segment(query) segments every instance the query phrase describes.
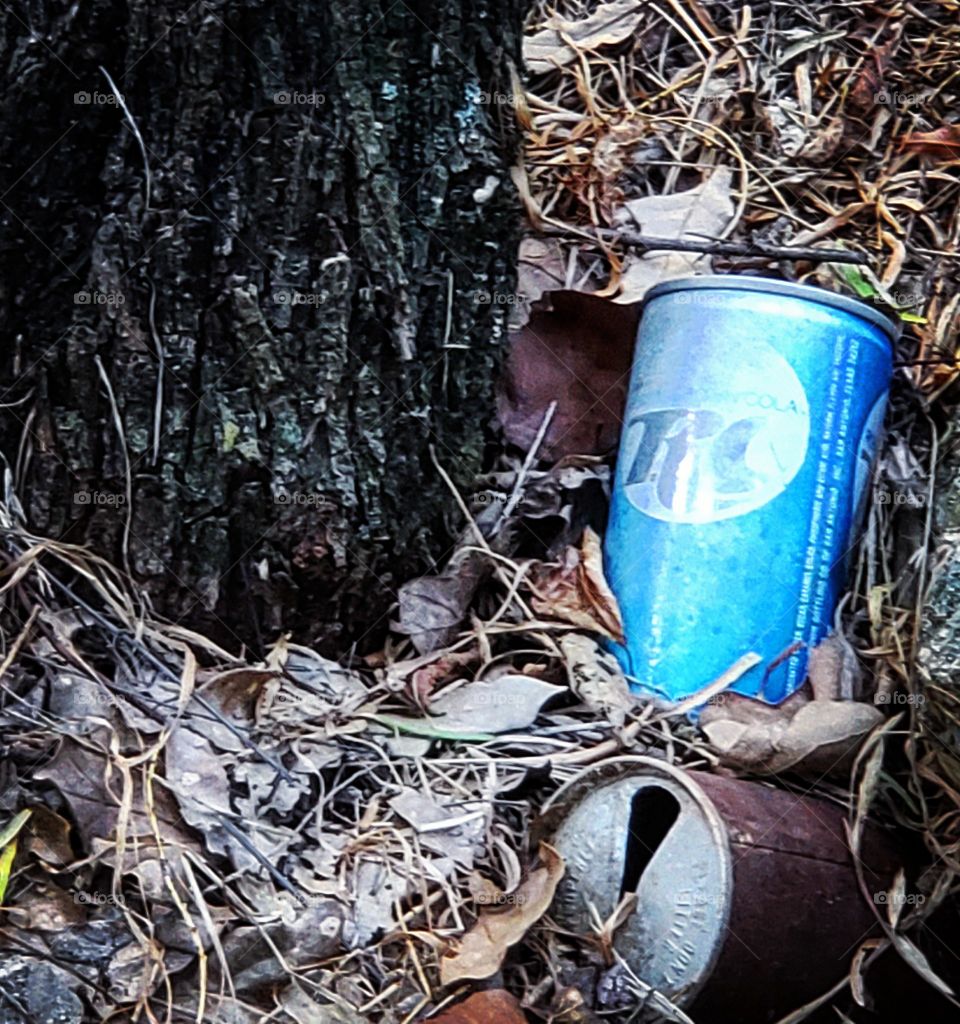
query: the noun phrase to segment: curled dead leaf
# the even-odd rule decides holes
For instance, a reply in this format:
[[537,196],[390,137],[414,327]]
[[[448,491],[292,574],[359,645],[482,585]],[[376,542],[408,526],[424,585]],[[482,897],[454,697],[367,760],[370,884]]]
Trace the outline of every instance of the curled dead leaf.
[[42,804],[32,807],[32,813],[24,831],[24,840],[25,848],[43,863],[53,869],[64,868],[74,859],[70,837],[71,826],[68,821]]
[[437,687],[451,680],[453,671],[477,661],[479,653],[475,647],[464,651],[451,651],[422,667],[415,669],[407,682],[406,689],[409,695],[419,707],[425,707]]
[[584,531],[580,549],[569,548],[559,565],[538,563],[533,566],[528,576],[534,596],[530,603],[538,613],[608,637],[620,643],[624,641],[623,626],[617,601],[606,580],[603,572],[601,543],[597,534],[587,526]]
[[144,788],[144,772],[138,771],[128,775],[125,788],[120,759],[64,736],[54,758],[35,772],[35,778],[55,785],[71,810],[86,854],[96,853],[98,846],[102,844],[104,863],[115,864],[118,827],[123,830],[127,847],[136,846],[138,862],[148,861],[155,852],[157,831],[170,856],[180,848],[194,849],[198,844],[185,826],[173,797],[163,786],[153,787],[153,814],[148,814]]
[[810,653],[808,664],[808,676],[816,700],[851,700],[859,697],[862,683],[860,670],[853,647],[842,635],[835,633],[822,640]]
[[86,917],[86,909],[83,903],[76,900],[73,893],[59,887],[41,885],[28,892],[13,905],[9,907],[10,920],[20,928],[39,931],[60,932],[82,923]]
[[892,90],[885,88],[885,79],[888,68],[899,46],[902,36],[901,23],[895,23],[892,33],[885,43],[873,45],[868,59],[863,62],[861,69],[848,93],[848,107],[851,113],[862,116],[868,113],[879,104],[887,102]]
[[462,937],[453,953],[441,959],[440,970],[442,984],[446,986],[468,979],[485,979],[498,971],[509,949],[523,938],[531,926],[543,916],[553,900],[557,885],[564,874],[564,861],[552,847],[542,842],[539,849],[541,866],[534,869],[516,891],[506,896],[508,901],[506,909],[484,911],[470,930]]
[[450,643],[456,634],[479,584],[489,571],[489,564],[476,551],[456,551],[441,574],[415,578],[403,584],[399,592],[399,620],[395,628],[400,632],[410,636],[418,652],[422,654],[437,650]]
[[634,708],[635,700],[615,656],[601,648],[594,639],[579,633],[572,633],[559,637],[558,642],[564,657],[573,691],[591,711],[607,718],[617,729],[624,725],[627,714]]
[[722,703],[709,707],[701,714],[700,725],[723,764],[740,769],[774,774],[788,770],[817,778],[827,774],[846,775],[864,740],[883,719],[883,714],[870,704],[854,701],[832,700],[808,700],[803,692],[799,692],[777,707],[735,694],[724,694]]

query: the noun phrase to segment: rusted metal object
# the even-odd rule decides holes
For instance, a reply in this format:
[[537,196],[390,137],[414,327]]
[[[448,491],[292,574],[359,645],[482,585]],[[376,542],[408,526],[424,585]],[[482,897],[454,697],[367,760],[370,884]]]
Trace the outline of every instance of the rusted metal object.
[[[561,926],[589,934],[592,920],[609,918],[625,893],[636,892],[636,909],[616,931],[615,948],[640,979],[689,1013],[698,1024],[768,1024],[823,993],[844,976],[859,943],[878,930],[876,917],[859,886],[845,831],[845,811],[830,803],[749,782],[677,769],[649,758],[621,758],[583,773],[554,795],[537,829],[549,837],[568,865],[552,911]],[[864,844],[864,874],[870,895],[885,893],[901,861],[885,832],[871,828]]]

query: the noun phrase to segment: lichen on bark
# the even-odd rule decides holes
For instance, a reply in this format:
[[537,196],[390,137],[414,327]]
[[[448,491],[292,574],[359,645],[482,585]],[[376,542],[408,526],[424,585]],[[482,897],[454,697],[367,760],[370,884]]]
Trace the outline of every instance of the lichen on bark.
[[[518,216],[508,177],[516,142],[508,99],[523,7],[508,0],[413,2],[148,3],[95,0],[73,8],[21,3],[2,31],[4,83],[0,161],[7,184],[0,255],[6,393],[0,413],[0,441],[36,530],[92,546],[120,564],[127,514],[130,518],[129,566],[163,613],[218,632],[224,641],[261,644],[286,627],[337,655],[378,633],[398,583],[443,556],[449,496],[431,462],[429,447],[461,483],[479,466],[504,331],[503,305],[483,302],[485,292],[511,292]],[[130,461],[133,504],[122,504]]]

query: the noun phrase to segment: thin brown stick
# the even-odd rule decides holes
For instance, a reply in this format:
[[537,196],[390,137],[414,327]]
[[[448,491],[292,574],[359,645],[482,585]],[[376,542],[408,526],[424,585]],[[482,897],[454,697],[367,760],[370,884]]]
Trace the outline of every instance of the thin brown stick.
[[539,229],[539,234],[569,239],[577,237],[596,242],[611,241],[630,249],[674,251],[698,253],[706,255],[755,256],[783,260],[799,260],[864,265],[870,262],[869,254],[845,249],[820,247],[778,246],[755,242],[754,243],[666,238],[646,235],[618,229],[594,228],[589,231],[544,227]]

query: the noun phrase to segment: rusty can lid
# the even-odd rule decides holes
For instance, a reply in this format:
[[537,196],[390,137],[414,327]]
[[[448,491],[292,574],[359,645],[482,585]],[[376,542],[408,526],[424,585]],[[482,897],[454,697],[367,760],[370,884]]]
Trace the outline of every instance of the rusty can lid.
[[649,757],[626,757],[584,771],[559,790],[544,809],[544,815],[557,822],[551,842],[567,863],[552,910],[561,927],[588,935],[597,922],[609,919],[626,893],[636,892],[637,902],[630,916],[615,932],[614,947],[638,978],[679,1006],[689,1004],[710,975],[724,942],[732,899],[732,855],[725,825],[703,790],[685,772]]

